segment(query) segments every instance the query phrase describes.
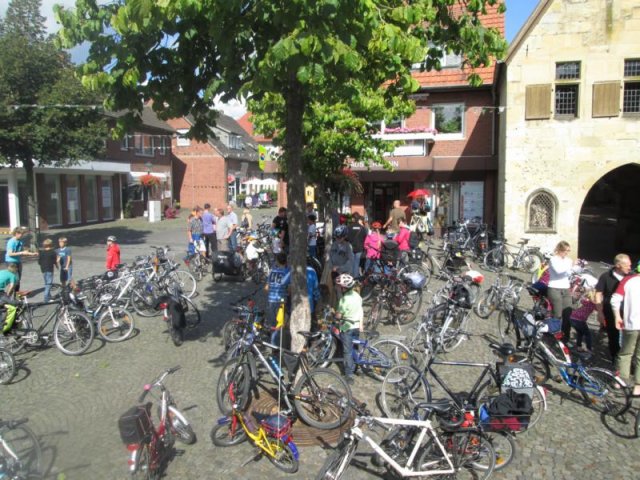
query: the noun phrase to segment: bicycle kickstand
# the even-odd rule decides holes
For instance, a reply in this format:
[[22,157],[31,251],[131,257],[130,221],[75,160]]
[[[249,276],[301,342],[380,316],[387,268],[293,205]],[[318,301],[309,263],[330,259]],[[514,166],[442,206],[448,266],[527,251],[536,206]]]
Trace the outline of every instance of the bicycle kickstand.
[[248,458],[241,466],[241,468],[244,467],[250,463],[258,460],[263,456],[263,452],[261,451],[257,451],[254,455]]

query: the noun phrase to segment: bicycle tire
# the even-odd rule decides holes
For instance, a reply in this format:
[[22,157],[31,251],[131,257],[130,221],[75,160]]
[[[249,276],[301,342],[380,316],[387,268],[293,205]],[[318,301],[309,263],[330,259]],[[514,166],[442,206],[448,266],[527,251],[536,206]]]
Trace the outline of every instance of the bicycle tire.
[[138,286],[132,288],[130,299],[131,304],[135,312],[142,317],[152,317],[157,315],[161,312],[155,308],[156,299],[161,295],[156,286],[149,283],[145,283],[138,288]]
[[357,449],[358,444],[355,439],[345,439],[342,443],[339,449],[332,453],[326,460],[316,478],[316,480],[339,480],[347,470],[354,455]]
[[631,402],[628,391],[623,382],[616,377],[612,372],[601,368],[593,367],[585,367],[582,371],[578,371],[579,377],[578,382],[580,392],[586,404],[594,406],[601,414],[616,416],[623,414],[629,409]]
[[173,271],[168,274],[168,279],[178,284],[183,295],[189,298],[192,298],[196,291],[197,287],[197,282],[193,275],[189,272],[185,270],[178,269]]
[[310,368],[325,368],[330,364],[330,360],[334,357],[337,349],[337,343],[335,339],[331,334],[326,336],[322,336],[317,339],[312,340],[307,349],[307,360],[308,358]]
[[504,469],[512,463],[517,451],[516,443],[512,434],[505,432],[494,432],[490,433],[487,433],[488,438],[491,443],[495,453],[495,462],[494,471],[499,471]]
[[210,435],[213,444],[220,447],[225,447],[237,445],[247,440],[248,438],[246,433],[238,421],[234,429],[231,421],[221,424],[216,424],[212,429]]
[[332,370],[317,367],[301,377],[294,387],[294,404],[299,417],[310,426],[324,430],[334,429],[341,425],[350,417],[352,395],[349,386],[341,376]]
[[62,310],[58,314],[53,331],[53,335],[56,346],[62,353],[72,356],[77,356],[86,352],[90,347],[93,341],[95,334],[93,322],[86,314],[78,311],[66,311],[66,318],[61,318]]
[[497,326],[501,343],[510,343],[515,346],[517,345],[518,341],[517,327],[511,317],[515,313],[502,309],[498,315]]
[[29,479],[39,479],[43,477],[42,454],[41,446],[34,432],[23,422],[11,428],[5,427],[0,431],[0,435],[13,454],[18,458],[17,463],[12,455],[4,455],[4,446],[0,445],[0,456],[6,463],[5,468],[15,474],[10,478]]
[[540,267],[544,263],[544,259],[540,253],[535,251],[529,251],[522,257],[520,270],[526,273],[533,274],[539,271]]
[[97,333],[102,339],[108,342],[115,343],[123,341],[129,338],[132,334],[134,330],[134,316],[128,312],[124,307],[113,307],[109,306],[100,316],[97,323]]
[[532,407],[532,411],[527,428],[524,432],[527,432],[533,429],[539,422],[544,414],[546,407],[546,401],[541,390],[542,387],[535,386],[533,390]]
[[[233,405],[236,404],[238,410],[244,411],[250,402],[250,395],[251,371],[249,365],[243,361],[242,357],[232,357],[226,361],[220,373],[217,384],[216,391],[216,398],[220,411],[225,415],[231,415],[233,411]],[[232,393],[235,399],[229,398]]]
[[156,480],[160,478],[158,472],[154,469],[152,469],[150,450],[150,446],[146,443],[140,446],[140,450],[137,459],[135,468],[131,476],[132,480]]
[[173,405],[169,405],[167,413],[171,430],[178,441],[185,444],[190,445],[196,442],[196,435],[191,425],[181,412]]
[[458,348],[466,338],[466,336],[464,332],[469,318],[469,312],[464,309],[458,308],[454,308],[450,310],[449,315],[452,315],[451,321],[447,323],[446,319],[441,333],[442,337],[442,348],[445,353],[451,352]]
[[186,328],[191,329],[195,328],[200,323],[201,319],[201,315],[199,310],[193,301],[189,298],[183,295],[180,296],[180,301],[184,310]]
[[367,345],[363,357],[364,363],[361,365],[364,371],[379,381],[383,381],[388,371],[395,366],[400,365],[410,365],[412,361],[412,356],[409,348],[397,340],[387,339],[382,338],[375,341]]
[[15,375],[15,362],[14,358],[12,354],[9,350],[4,348],[0,348],[0,385],[7,384],[11,382]]
[[391,368],[386,375],[381,388],[380,397],[381,407],[386,417],[400,419],[409,418],[413,413],[415,407],[418,403],[431,401],[431,391],[421,372],[412,366],[405,366],[402,365]]
[[483,264],[486,270],[497,272],[501,272],[506,265],[506,259],[502,247],[497,247],[490,250],[484,255]]
[[489,479],[495,468],[496,455],[492,445],[487,436],[481,432],[454,432],[448,435],[444,434],[445,442],[453,438],[453,446],[456,470],[459,472],[460,470],[474,470],[473,478],[479,480]]
[[[27,346],[27,342],[23,338],[19,339],[15,336],[15,333],[11,333],[6,336],[0,334],[0,348],[3,348],[7,350],[13,355],[17,354]],[[21,333],[26,332],[25,330],[17,330]]]
[[375,282],[369,278],[367,274],[364,278],[361,283],[361,287],[360,292],[363,302],[366,302],[375,297],[373,294],[376,289],[380,287],[378,282]]
[[270,439],[269,440],[270,447],[275,450],[275,456],[267,455],[267,457],[272,464],[282,471],[286,473],[292,474],[297,472],[299,467],[299,462],[297,458],[297,448],[294,454],[295,443],[292,449],[291,444],[293,443],[287,443],[280,439]]
[[241,339],[245,327],[245,323],[236,318],[233,319],[229,320],[223,325],[222,332],[223,344],[226,352],[231,348],[232,344],[233,345]]
[[187,267],[189,271],[198,281],[202,280],[202,272],[200,262],[199,255],[195,255],[188,259]]

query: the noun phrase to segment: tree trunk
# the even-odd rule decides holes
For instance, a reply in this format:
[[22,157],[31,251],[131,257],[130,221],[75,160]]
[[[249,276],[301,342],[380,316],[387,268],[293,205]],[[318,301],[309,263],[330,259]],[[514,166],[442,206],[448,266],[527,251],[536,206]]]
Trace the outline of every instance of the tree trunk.
[[32,240],[31,245],[33,248],[37,248],[39,243],[39,233],[36,219],[37,217],[37,207],[35,197],[34,166],[32,158],[22,160],[23,165],[26,175],[27,204],[28,210],[28,226],[29,230],[32,234]]
[[304,338],[297,332],[311,329],[311,316],[307,293],[306,266],[308,229],[305,214],[305,177],[303,169],[302,154],[303,143],[302,132],[302,125],[305,101],[302,87],[295,77],[295,73],[291,73],[289,87],[286,97],[286,129],[285,146],[287,181],[287,190],[289,237],[289,260],[292,271],[291,291],[292,307],[290,314],[290,329],[292,341],[291,350],[298,352],[304,347]]

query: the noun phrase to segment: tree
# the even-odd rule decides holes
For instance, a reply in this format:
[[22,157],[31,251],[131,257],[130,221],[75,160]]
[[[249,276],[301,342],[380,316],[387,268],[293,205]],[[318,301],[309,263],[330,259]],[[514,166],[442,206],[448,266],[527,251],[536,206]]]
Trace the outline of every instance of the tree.
[[31,230],[35,231],[36,212],[33,171],[35,164],[63,166],[81,159],[91,158],[101,151],[107,130],[102,116],[94,107],[100,101],[97,94],[84,88],[77,77],[68,55],[54,45],[53,39],[45,36],[44,18],[40,14],[41,0],[12,0],[0,25],[0,131],[0,164],[13,167],[22,166],[25,170],[28,196],[29,224]]
[[[283,163],[287,177],[293,280],[291,326],[295,349],[301,346],[300,338],[295,332],[309,326],[305,279],[306,243],[304,209],[305,172],[311,168],[303,150],[306,146],[305,121],[311,118],[310,109],[317,105],[317,114],[333,111],[329,106],[344,106],[347,111],[354,105],[367,103],[366,95],[384,86],[382,94],[388,103],[395,97],[405,97],[419,87],[411,75],[411,65],[424,60],[426,69],[436,67],[442,50],[464,54],[466,63],[472,67],[490,64],[493,58],[504,53],[506,44],[497,30],[483,27],[479,18],[488,5],[498,5],[500,0],[346,0],[212,0],[201,2],[190,0],[126,0],[100,5],[94,0],[77,0],[75,11],[56,10],[63,27],[59,34],[66,48],[85,41],[91,42],[89,60],[84,69],[84,84],[105,91],[110,109],[141,109],[143,100],[154,99],[153,107],[163,119],[191,114],[195,121],[189,135],[205,140],[208,126],[215,122],[216,113],[210,106],[219,94],[224,102],[242,95],[259,101],[269,97],[282,106],[273,118],[283,142]],[[333,169],[340,159],[336,156],[326,164]]]

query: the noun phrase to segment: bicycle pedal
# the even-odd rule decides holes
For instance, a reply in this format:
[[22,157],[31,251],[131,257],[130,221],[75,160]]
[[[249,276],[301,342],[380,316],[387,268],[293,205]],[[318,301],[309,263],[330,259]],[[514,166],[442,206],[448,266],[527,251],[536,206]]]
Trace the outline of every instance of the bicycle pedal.
[[244,467],[250,463],[253,462],[257,461],[262,457],[263,453],[262,452],[258,452],[246,460],[241,466],[241,468]]

